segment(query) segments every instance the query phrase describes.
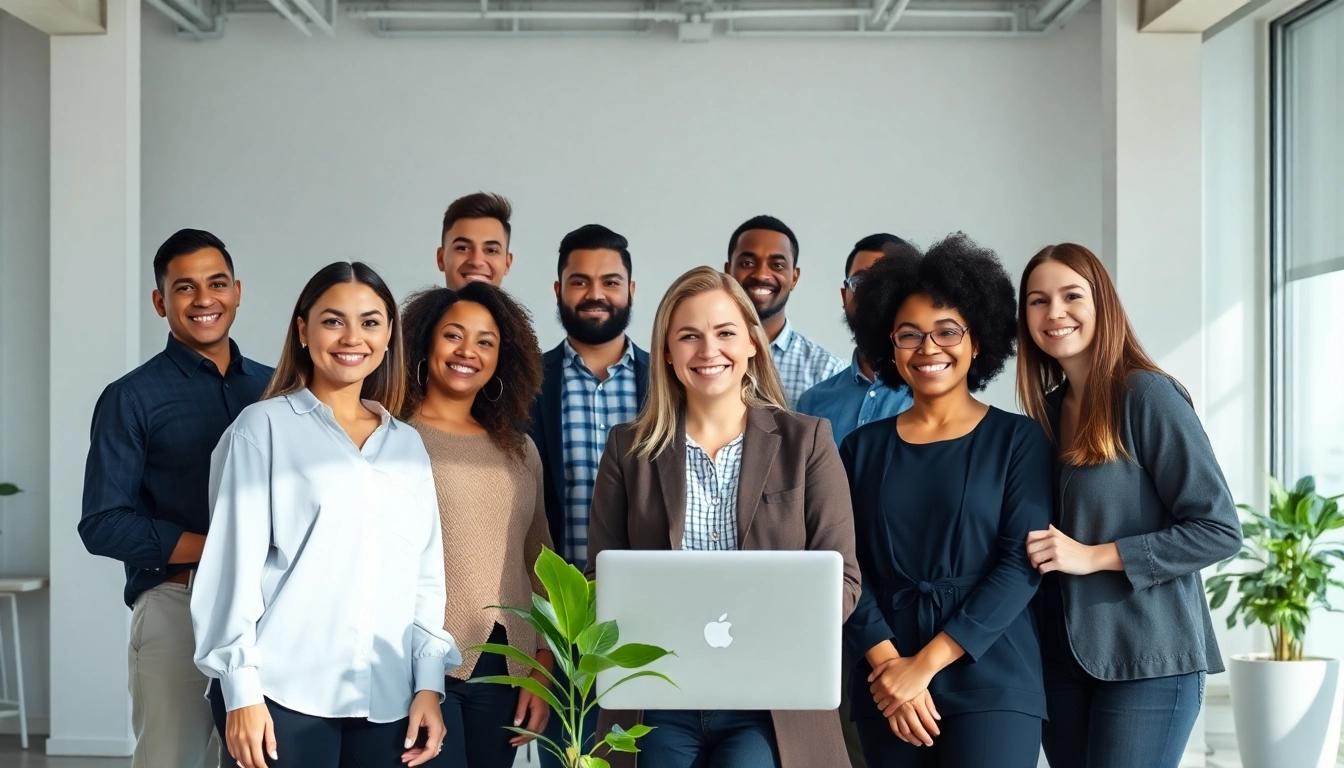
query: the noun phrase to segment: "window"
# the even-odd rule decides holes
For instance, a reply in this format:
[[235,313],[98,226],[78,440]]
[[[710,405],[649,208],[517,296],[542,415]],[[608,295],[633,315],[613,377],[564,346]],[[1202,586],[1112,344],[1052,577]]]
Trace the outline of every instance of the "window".
[[1271,36],[1273,68],[1272,177],[1273,210],[1272,231],[1273,298],[1272,313],[1272,461],[1275,472],[1288,484],[1307,474],[1314,475],[1322,494],[1344,494],[1344,0],[1309,3],[1274,24]]

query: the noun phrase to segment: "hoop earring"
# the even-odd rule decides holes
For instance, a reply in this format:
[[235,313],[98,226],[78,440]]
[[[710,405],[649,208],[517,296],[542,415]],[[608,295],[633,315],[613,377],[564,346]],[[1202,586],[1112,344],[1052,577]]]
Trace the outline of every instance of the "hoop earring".
[[416,380],[421,387],[425,387],[427,385],[428,377],[427,370],[424,369],[428,360],[421,360],[417,367],[417,375]]
[[[504,389],[504,383],[502,379],[495,379],[500,383],[499,392],[495,398],[489,398],[487,394],[484,398],[491,402],[497,402],[502,396]],[[484,396],[484,387],[481,392]]]

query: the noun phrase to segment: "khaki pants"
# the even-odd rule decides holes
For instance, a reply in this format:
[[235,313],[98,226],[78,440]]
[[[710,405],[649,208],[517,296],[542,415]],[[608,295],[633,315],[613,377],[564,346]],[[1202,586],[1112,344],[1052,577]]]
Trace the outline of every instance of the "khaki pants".
[[190,611],[190,589],[184,585],[166,583],[140,594],[134,603],[128,659],[133,731],[137,739],[131,768],[218,768],[220,759],[220,741],[215,730],[209,703],[205,696],[208,680],[194,665],[194,642]]

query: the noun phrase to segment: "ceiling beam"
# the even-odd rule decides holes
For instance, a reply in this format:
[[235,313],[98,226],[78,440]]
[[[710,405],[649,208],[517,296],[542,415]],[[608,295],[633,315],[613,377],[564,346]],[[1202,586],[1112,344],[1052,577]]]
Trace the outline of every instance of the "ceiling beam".
[[81,35],[106,33],[104,0],[0,0],[0,9],[16,17],[33,27],[49,35]]
[[1182,33],[1203,33],[1246,4],[1247,0],[1141,0],[1139,30],[1145,32]]

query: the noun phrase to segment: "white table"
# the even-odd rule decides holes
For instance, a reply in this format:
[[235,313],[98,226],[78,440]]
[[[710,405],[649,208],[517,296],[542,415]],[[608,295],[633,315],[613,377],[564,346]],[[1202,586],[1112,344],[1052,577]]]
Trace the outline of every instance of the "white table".
[[17,594],[42,590],[48,586],[49,580],[44,576],[0,578],[0,600],[7,600],[9,605],[15,666],[15,691],[11,691],[8,670],[5,656],[3,632],[0,632],[0,718],[17,716],[19,720],[22,749],[27,749],[29,745],[23,675],[23,667],[20,642],[19,616],[17,602]]

